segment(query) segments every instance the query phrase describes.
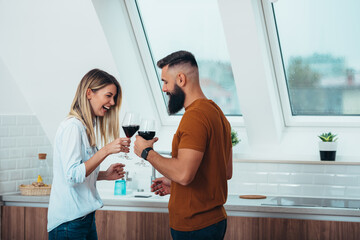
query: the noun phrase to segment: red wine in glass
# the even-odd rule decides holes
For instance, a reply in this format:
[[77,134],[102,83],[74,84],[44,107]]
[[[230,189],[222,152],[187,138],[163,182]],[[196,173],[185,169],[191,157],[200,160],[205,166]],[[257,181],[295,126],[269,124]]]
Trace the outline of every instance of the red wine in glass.
[[155,131],[138,131],[139,136],[143,137],[145,140],[149,140],[153,139],[155,135]]
[[[127,112],[124,117],[122,124],[122,127],[124,131],[127,138],[131,138],[139,129],[140,125],[140,119],[138,114],[136,113],[131,112]],[[127,153],[125,153],[124,158],[128,160],[132,158],[128,156]]]
[[137,131],[138,131],[140,126],[138,125],[130,125],[128,126],[122,126],[123,129],[125,133],[126,137],[131,138],[136,132]]

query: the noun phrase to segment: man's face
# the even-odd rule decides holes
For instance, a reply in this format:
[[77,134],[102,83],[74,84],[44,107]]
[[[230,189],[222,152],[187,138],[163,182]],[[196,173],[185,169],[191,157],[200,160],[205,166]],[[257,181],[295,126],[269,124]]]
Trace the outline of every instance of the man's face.
[[183,90],[176,84],[176,75],[174,71],[169,71],[168,66],[166,66],[162,68],[162,72],[161,77],[163,82],[163,86],[162,89],[169,97],[168,108],[168,112],[170,115],[174,114],[178,112],[183,108],[185,99],[185,94]]

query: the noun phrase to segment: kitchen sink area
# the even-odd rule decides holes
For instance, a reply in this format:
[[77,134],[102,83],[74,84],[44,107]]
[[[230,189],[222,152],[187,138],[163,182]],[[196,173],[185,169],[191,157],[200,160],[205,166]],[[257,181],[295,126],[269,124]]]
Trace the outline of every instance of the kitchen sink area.
[[294,207],[315,207],[338,208],[360,209],[360,200],[348,199],[342,199],[320,198],[297,197],[286,197],[279,196],[275,197],[271,197],[266,201],[261,204],[261,205],[266,206],[276,206],[287,207],[285,206]]

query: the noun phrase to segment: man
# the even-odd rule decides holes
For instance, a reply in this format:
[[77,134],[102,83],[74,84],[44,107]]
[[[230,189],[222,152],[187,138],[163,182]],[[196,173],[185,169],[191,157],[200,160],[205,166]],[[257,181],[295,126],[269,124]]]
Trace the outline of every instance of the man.
[[163,92],[166,92],[169,97],[168,112],[173,115],[184,107],[185,111],[172,141],[172,158],[164,158],[151,148],[158,138],[147,141],[140,136],[136,136],[134,152],[151,163],[164,177],[156,179],[152,185],[152,191],[162,196],[171,193],[168,207],[170,220],[171,234],[174,239],[223,239],[226,231],[227,221],[227,216],[223,206],[227,198],[227,180],[232,178],[232,160],[231,127],[220,108],[212,101],[207,99],[200,88],[198,67],[195,58],[191,53],[184,51],[177,51],[158,61],[157,66],[162,69]]

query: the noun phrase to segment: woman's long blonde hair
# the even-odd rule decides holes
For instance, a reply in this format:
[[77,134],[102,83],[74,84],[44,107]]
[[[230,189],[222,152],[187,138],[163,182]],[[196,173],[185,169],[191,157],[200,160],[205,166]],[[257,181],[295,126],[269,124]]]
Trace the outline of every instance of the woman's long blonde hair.
[[[79,84],[68,116],[78,118],[85,126],[90,146],[95,146],[99,144],[98,140],[103,146],[115,139],[119,137],[119,112],[122,99],[122,92],[121,87],[117,80],[111,75],[104,71],[98,69],[94,69],[85,74]],[[100,117],[92,116],[92,113],[90,103],[87,97],[87,89],[90,89],[94,92],[110,84],[114,84],[117,88],[117,92],[114,98],[115,105],[110,108],[106,113],[104,117]]]

